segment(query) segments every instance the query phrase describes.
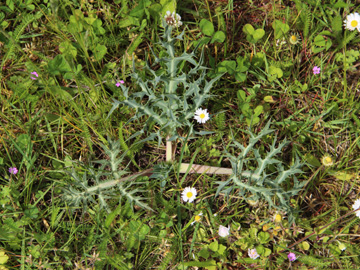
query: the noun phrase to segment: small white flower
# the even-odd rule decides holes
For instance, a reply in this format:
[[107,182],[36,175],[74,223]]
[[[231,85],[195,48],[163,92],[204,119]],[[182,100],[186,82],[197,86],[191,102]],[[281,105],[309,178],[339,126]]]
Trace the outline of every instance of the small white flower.
[[178,27],[182,26],[181,17],[180,15],[174,12],[173,13],[173,17],[175,18],[175,22],[174,26]]
[[355,30],[356,28],[360,33],[360,15],[357,13],[352,13],[348,15],[345,20],[344,23],[345,28],[351,31]]
[[168,25],[174,25],[175,21],[175,19],[173,15],[172,15],[170,11],[167,11],[164,17],[165,21]]
[[197,222],[200,222],[201,218],[202,214],[203,215],[201,211],[199,214],[194,217],[194,221],[190,224],[193,225]]
[[198,108],[195,112],[195,114],[194,119],[197,120],[198,123],[204,123],[210,119],[209,114],[207,111],[207,109],[204,110],[200,108]]
[[184,202],[185,202],[189,201],[190,203],[194,201],[196,197],[197,193],[196,189],[192,187],[187,187],[183,190],[182,194],[182,198]]
[[282,40],[278,39],[276,41],[276,46],[278,47],[282,45],[286,44],[286,42],[285,38],[280,39]]
[[[360,208],[360,199],[357,199],[352,206],[353,210],[355,210]],[[355,212],[356,213],[356,217],[357,215],[360,219],[360,210]]]
[[219,227],[219,233],[218,231],[219,236],[224,237],[226,237],[230,235],[230,226],[226,227],[221,225]]
[[255,248],[253,249],[248,249],[248,254],[250,258],[254,260],[258,258],[259,257],[261,256],[257,253],[257,252]]
[[164,17],[166,23],[171,26],[180,27],[182,24],[181,20],[181,16],[178,14],[174,12],[172,13],[169,11],[167,11]]

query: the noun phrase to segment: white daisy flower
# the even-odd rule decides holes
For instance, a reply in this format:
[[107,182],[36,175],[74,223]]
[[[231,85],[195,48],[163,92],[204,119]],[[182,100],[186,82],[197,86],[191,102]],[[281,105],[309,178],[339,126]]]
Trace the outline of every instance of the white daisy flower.
[[192,187],[187,187],[183,190],[182,194],[182,198],[184,202],[190,201],[188,202],[192,203],[195,200],[197,193],[196,189]]
[[257,252],[255,248],[253,249],[248,249],[248,254],[250,258],[254,260],[258,258],[259,257],[261,256],[257,253]]
[[226,227],[221,225],[219,227],[219,233],[218,231],[219,236],[224,237],[226,237],[230,235],[230,226]]
[[355,30],[356,28],[360,33],[360,16],[359,14],[355,12],[348,15],[345,20],[344,23],[345,28],[351,31]]
[[[352,206],[353,210],[355,210],[360,208],[360,199],[357,199]],[[355,212],[356,213],[356,217],[357,215],[360,219],[360,210]]]
[[200,108],[196,110],[195,114],[194,119],[197,120],[198,123],[204,123],[210,119],[209,114],[207,111],[207,109],[204,110]]
[[193,225],[197,222],[200,222],[201,218],[202,214],[203,215],[201,211],[199,214],[194,217],[194,221],[190,224]]

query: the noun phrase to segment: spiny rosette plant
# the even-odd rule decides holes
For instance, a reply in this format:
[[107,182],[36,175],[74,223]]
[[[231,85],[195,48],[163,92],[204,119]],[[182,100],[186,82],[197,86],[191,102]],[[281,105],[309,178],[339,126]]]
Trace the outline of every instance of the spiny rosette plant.
[[[175,56],[175,43],[183,39],[184,31],[179,35],[175,37],[170,37],[173,27],[163,22],[165,29],[160,44],[165,50],[162,53],[162,57],[157,56],[150,46],[154,59],[154,65],[160,64],[160,69],[156,71],[150,67],[148,61],[144,67],[153,78],[144,80],[135,69],[135,65],[133,63],[133,72],[131,76],[136,84],[140,86],[140,91],[136,92],[130,93],[129,88],[120,84],[125,100],[120,101],[113,99],[113,106],[109,113],[109,115],[121,104],[128,106],[135,109],[135,114],[129,121],[138,119],[145,115],[148,116],[143,129],[136,134],[137,135],[145,132],[155,122],[160,128],[155,132],[151,132],[149,136],[144,141],[151,140],[157,137],[159,146],[163,138],[168,138],[168,142],[179,138],[183,139],[178,133],[178,129],[182,129],[187,128],[188,134],[205,134],[202,132],[194,132],[192,121],[195,112],[207,99],[211,97],[210,90],[215,82],[223,75],[221,74],[211,80],[206,80],[206,67],[202,66],[203,56],[203,50],[198,63],[195,59],[195,54],[197,47],[190,53],[184,52],[179,56]],[[186,73],[182,71],[184,62],[190,63],[192,65]]]
[[121,199],[124,198],[128,199],[130,203],[149,210],[153,210],[144,202],[145,198],[138,195],[146,193],[145,189],[134,188],[135,185],[140,185],[144,183],[135,180],[136,176],[122,178],[127,172],[119,169],[119,166],[123,161],[124,154],[119,157],[120,151],[120,142],[115,142],[108,138],[108,146],[102,144],[103,151],[109,158],[109,160],[105,159],[92,162],[100,164],[100,168],[94,170],[94,166],[84,166],[86,170],[82,175],[78,174],[74,168],[66,172],[71,176],[74,181],[69,183],[67,187],[63,189],[64,194],[63,199],[76,208],[82,206],[85,212],[89,203],[98,204],[100,209],[104,209],[109,212],[111,211],[111,207],[108,205],[107,200],[117,198]]
[[[233,173],[227,181],[217,182],[219,185],[216,195],[222,191],[228,195],[231,191],[236,189],[240,195],[250,201],[256,202],[260,199],[265,199],[269,206],[287,212],[289,219],[289,225],[294,222],[293,209],[290,204],[290,200],[291,196],[295,196],[302,188],[306,182],[299,182],[294,174],[302,173],[301,168],[303,165],[296,156],[295,163],[286,170],[279,159],[276,159],[276,155],[280,154],[284,146],[289,142],[285,140],[276,147],[276,137],[273,142],[269,147],[270,151],[266,152],[264,158],[261,157],[259,150],[254,148],[255,144],[263,137],[275,131],[270,128],[270,120],[260,133],[256,135],[249,131],[246,132],[250,135],[249,143],[246,147],[236,141],[231,145],[241,150],[239,155],[235,156],[228,152],[227,155],[232,165]],[[293,183],[291,188],[284,189],[284,186],[289,187],[290,183],[287,179],[292,178]],[[252,151],[254,158],[248,156]]]

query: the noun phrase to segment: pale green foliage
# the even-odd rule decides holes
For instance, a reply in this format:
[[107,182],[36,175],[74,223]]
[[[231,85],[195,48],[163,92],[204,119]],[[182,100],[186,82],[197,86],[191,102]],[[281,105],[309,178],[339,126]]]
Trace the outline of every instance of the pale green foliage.
[[302,23],[303,33],[304,38],[307,38],[309,34],[310,27],[313,19],[313,15],[311,11],[311,10],[306,3],[302,3],[304,2],[299,0],[294,0],[297,9],[300,15],[300,19]]
[[[154,64],[159,64],[167,69],[158,71],[153,70],[148,63],[145,68],[154,78],[145,80],[137,73],[134,65],[132,77],[136,83],[140,87],[140,91],[135,93],[130,93],[129,88],[123,85],[120,86],[126,99],[122,102],[115,100],[109,116],[121,103],[135,109],[136,113],[131,120],[138,119],[145,115],[148,116],[144,129],[138,133],[143,133],[154,122],[161,128],[156,132],[152,132],[146,140],[151,140],[157,137],[160,145],[162,138],[167,136],[171,136],[170,141],[180,137],[177,133],[177,129],[187,127],[191,135],[193,133],[192,126],[192,120],[194,116],[194,112],[211,96],[210,91],[213,85],[221,76],[221,74],[208,82],[205,78],[205,67],[201,66],[203,55],[202,53],[198,63],[195,59],[195,53],[196,49],[190,53],[184,52],[179,56],[175,56],[175,42],[182,40],[184,32],[174,38],[171,37],[171,33],[172,27],[166,25],[164,34],[160,43],[165,50],[165,56],[160,58],[152,51],[155,58]],[[192,66],[187,73],[182,72],[184,62],[190,63]]]
[[106,201],[109,199],[116,198],[120,200],[124,197],[133,203],[143,208],[151,210],[149,206],[143,202],[144,198],[135,194],[140,193],[145,193],[145,190],[131,187],[134,185],[142,183],[131,181],[119,181],[122,176],[128,172],[119,169],[123,158],[123,155],[119,157],[120,151],[120,143],[108,139],[108,146],[102,145],[104,152],[109,158],[93,162],[101,164],[99,170],[89,166],[86,167],[87,172],[83,172],[82,176],[77,173],[74,168],[68,173],[73,179],[75,181],[67,186],[64,190],[63,199],[71,205],[76,207],[83,206],[85,212],[89,202],[94,204],[98,204],[101,209],[106,209],[109,213],[111,210]]
[[326,261],[323,259],[319,259],[315,257],[311,256],[304,255],[306,256],[301,256],[297,259],[301,262],[309,266],[316,267],[319,269],[323,269],[327,268],[332,262],[332,260]]
[[[233,146],[239,148],[240,152],[238,156],[227,153],[233,169],[233,175],[227,181],[219,182],[219,186],[216,195],[221,191],[229,194],[232,190],[237,189],[241,196],[253,201],[257,201],[264,198],[268,203],[269,207],[273,207],[288,213],[290,225],[293,221],[292,208],[290,205],[290,197],[296,195],[301,189],[306,182],[299,182],[294,175],[301,172],[302,165],[297,157],[292,166],[286,170],[280,160],[276,159],[276,155],[280,154],[287,141],[284,141],[276,147],[276,137],[270,147],[270,151],[266,152],[265,157],[261,157],[259,150],[254,148],[255,144],[263,137],[273,132],[269,127],[270,123],[269,121],[262,131],[258,135],[254,135],[252,132],[248,131],[250,136],[249,143],[246,147],[234,140]],[[291,176],[293,180],[293,184],[292,188],[284,189],[284,185],[291,186],[288,180]],[[252,151],[254,158],[248,156]]]
[[220,112],[222,113],[217,114],[215,118],[215,121],[217,126],[220,131],[223,131],[226,127],[226,116],[224,112]]
[[18,46],[18,43],[23,36],[24,35],[22,35],[25,30],[32,22],[37,20],[42,17],[43,13],[39,12],[35,14],[28,14],[22,15],[21,24],[18,25],[13,32],[8,33],[3,30],[0,27],[0,33],[1,33],[6,36],[5,37],[9,39],[9,43],[6,45],[7,49],[7,51],[5,55],[2,60],[2,67],[4,66],[7,60],[12,58],[15,56],[14,51],[14,50],[16,46],[20,49],[22,48]]

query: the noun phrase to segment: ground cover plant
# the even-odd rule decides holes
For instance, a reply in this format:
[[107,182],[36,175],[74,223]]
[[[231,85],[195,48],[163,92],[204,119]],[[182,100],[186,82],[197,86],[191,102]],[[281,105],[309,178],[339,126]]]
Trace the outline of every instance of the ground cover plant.
[[0,104],[0,269],[359,269],[360,198],[359,193],[359,76],[360,6],[354,1],[337,0],[273,1],[208,1],[142,0],[138,1],[9,0],[0,2]]

